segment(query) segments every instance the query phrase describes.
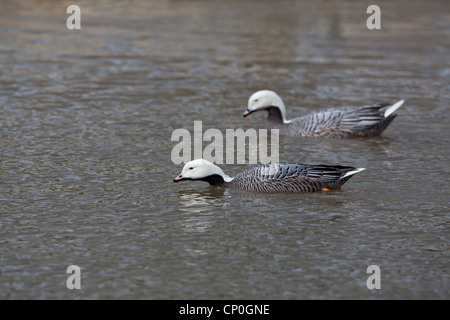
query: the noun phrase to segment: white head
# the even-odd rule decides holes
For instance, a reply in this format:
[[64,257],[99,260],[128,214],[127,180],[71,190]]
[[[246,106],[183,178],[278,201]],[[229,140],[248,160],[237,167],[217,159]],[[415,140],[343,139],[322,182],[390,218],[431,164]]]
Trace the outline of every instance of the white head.
[[220,168],[209,161],[202,159],[198,159],[186,163],[182,170],[180,175],[175,178],[173,182],[177,182],[183,180],[203,180],[209,182],[212,178],[212,177],[217,175],[223,178],[224,182],[230,182],[232,179],[223,172]]
[[283,122],[286,123],[285,115],[286,113],[286,109],[284,104],[282,100],[275,92],[268,90],[263,90],[255,93],[249,98],[247,110],[244,112],[243,116],[245,117],[251,113],[257,111],[270,109],[268,108],[273,107],[277,107],[280,111],[282,118]]

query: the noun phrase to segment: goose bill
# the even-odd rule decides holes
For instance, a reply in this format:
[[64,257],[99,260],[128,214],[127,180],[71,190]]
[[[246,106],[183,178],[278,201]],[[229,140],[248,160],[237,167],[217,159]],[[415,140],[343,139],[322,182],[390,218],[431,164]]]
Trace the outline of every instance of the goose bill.
[[244,111],[246,112],[243,113],[243,117],[245,117],[249,115],[249,114],[253,112],[252,110],[248,109]]

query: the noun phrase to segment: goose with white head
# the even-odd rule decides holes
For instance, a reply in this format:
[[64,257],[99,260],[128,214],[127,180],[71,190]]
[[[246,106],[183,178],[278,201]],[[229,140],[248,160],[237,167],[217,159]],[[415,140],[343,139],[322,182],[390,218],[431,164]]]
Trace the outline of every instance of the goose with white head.
[[283,101],[277,93],[269,90],[263,90],[255,93],[249,98],[247,110],[243,113],[243,117],[247,117],[250,114],[257,111],[268,111],[267,124],[267,129],[278,129],[280,135],[304,137],[335,138],[351,138],[375,136],[379,136],[386,129],[396,116],[395,111],[403,105],[404,99],[392,104],[378,104],[365,106],[357,108],[333,108],[311,113],[301,117],[290,120],[286,120],[286,108]]
[[238,174],[234,177],[230,177],[223,172],[218,166],[204,159],[198,159],[189,162],[185,165],[180,174],[172,182],[179,182],[185,180],[200,181],[204,181],[213,186],[258,192],[273,193],[289,193],[312,192],[331,190],[338,189],[354,175],[366,169],[358,168],[347,166],[333,165],[295,164],[283,162],[277,163],[270,163],[257,165]]

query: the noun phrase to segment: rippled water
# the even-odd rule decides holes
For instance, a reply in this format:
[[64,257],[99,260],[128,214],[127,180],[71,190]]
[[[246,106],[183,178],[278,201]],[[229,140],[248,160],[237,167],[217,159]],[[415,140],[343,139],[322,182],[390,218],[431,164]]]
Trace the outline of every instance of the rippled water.
[[[317,1],[173,1],[81,2],[82,30],[67,30],[66,25],[68,1],[4,1],[0,9],[0,131],[1,143],[0,174],[0,299],[446,299],[450,298],[449,252],[449,170],[450,8],[447,1],[414,1],[381,2],[382,29],[370,31],[366,27],[368,1]],[[275,194],[263,195],[211,188],[202,182],[172,184],[182,167],[171,162],[171,133],[179,127],[193,131],[193,121],[203,121],[203,129],[265,128],[265,115],[258,112],[245,119],[241,118],[249,96],[258,89],[275,89],[285,101],[289,119],[322,108],[407,100],[394,121],[381,137],[362,140],[326,140],[280,137],[280,160],[292,162],[342,164],[368,168],[348,181],[342,191],[298,195]],[[81,290],[66,289],[67,267],[73,264],[81,267]],[[369,290],[366,285],[368,265],[379,265],[381,272],[381,290]],[[247,168],[247,165],[220,165],[231,176]]]

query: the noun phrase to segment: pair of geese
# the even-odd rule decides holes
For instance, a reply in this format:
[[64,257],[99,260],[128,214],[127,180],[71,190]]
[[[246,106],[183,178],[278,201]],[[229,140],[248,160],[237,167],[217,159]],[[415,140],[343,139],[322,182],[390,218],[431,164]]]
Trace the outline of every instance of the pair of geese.
[[[193,180],[204,181],[214,186],[251,191],[272,193],[279,192],[291,193],[323,191],[338,189],[354,175],[366,169],[348,166],[313,164],[294,164],[285,162],[261,164],[246,170],[233,177],[228,177],[219,167],[204,159],[197,159],[187,163],[174,181]],[[281,98],[274,91],[263,90],[255,93],[249,98],[248,107],[242,116],[246,117],[251,113],[264,110],[268,111],[267,124],[267,129],[278,129],[280,135],[301,137],[336,138],[351,138],[377,136],[381,134],[396,117],[395,111],[403,105],[404,99],[392,104],[378,104],[356,108],[334,108],[311,113],[304,116],[290,120],[285,120],[286,108]]]

